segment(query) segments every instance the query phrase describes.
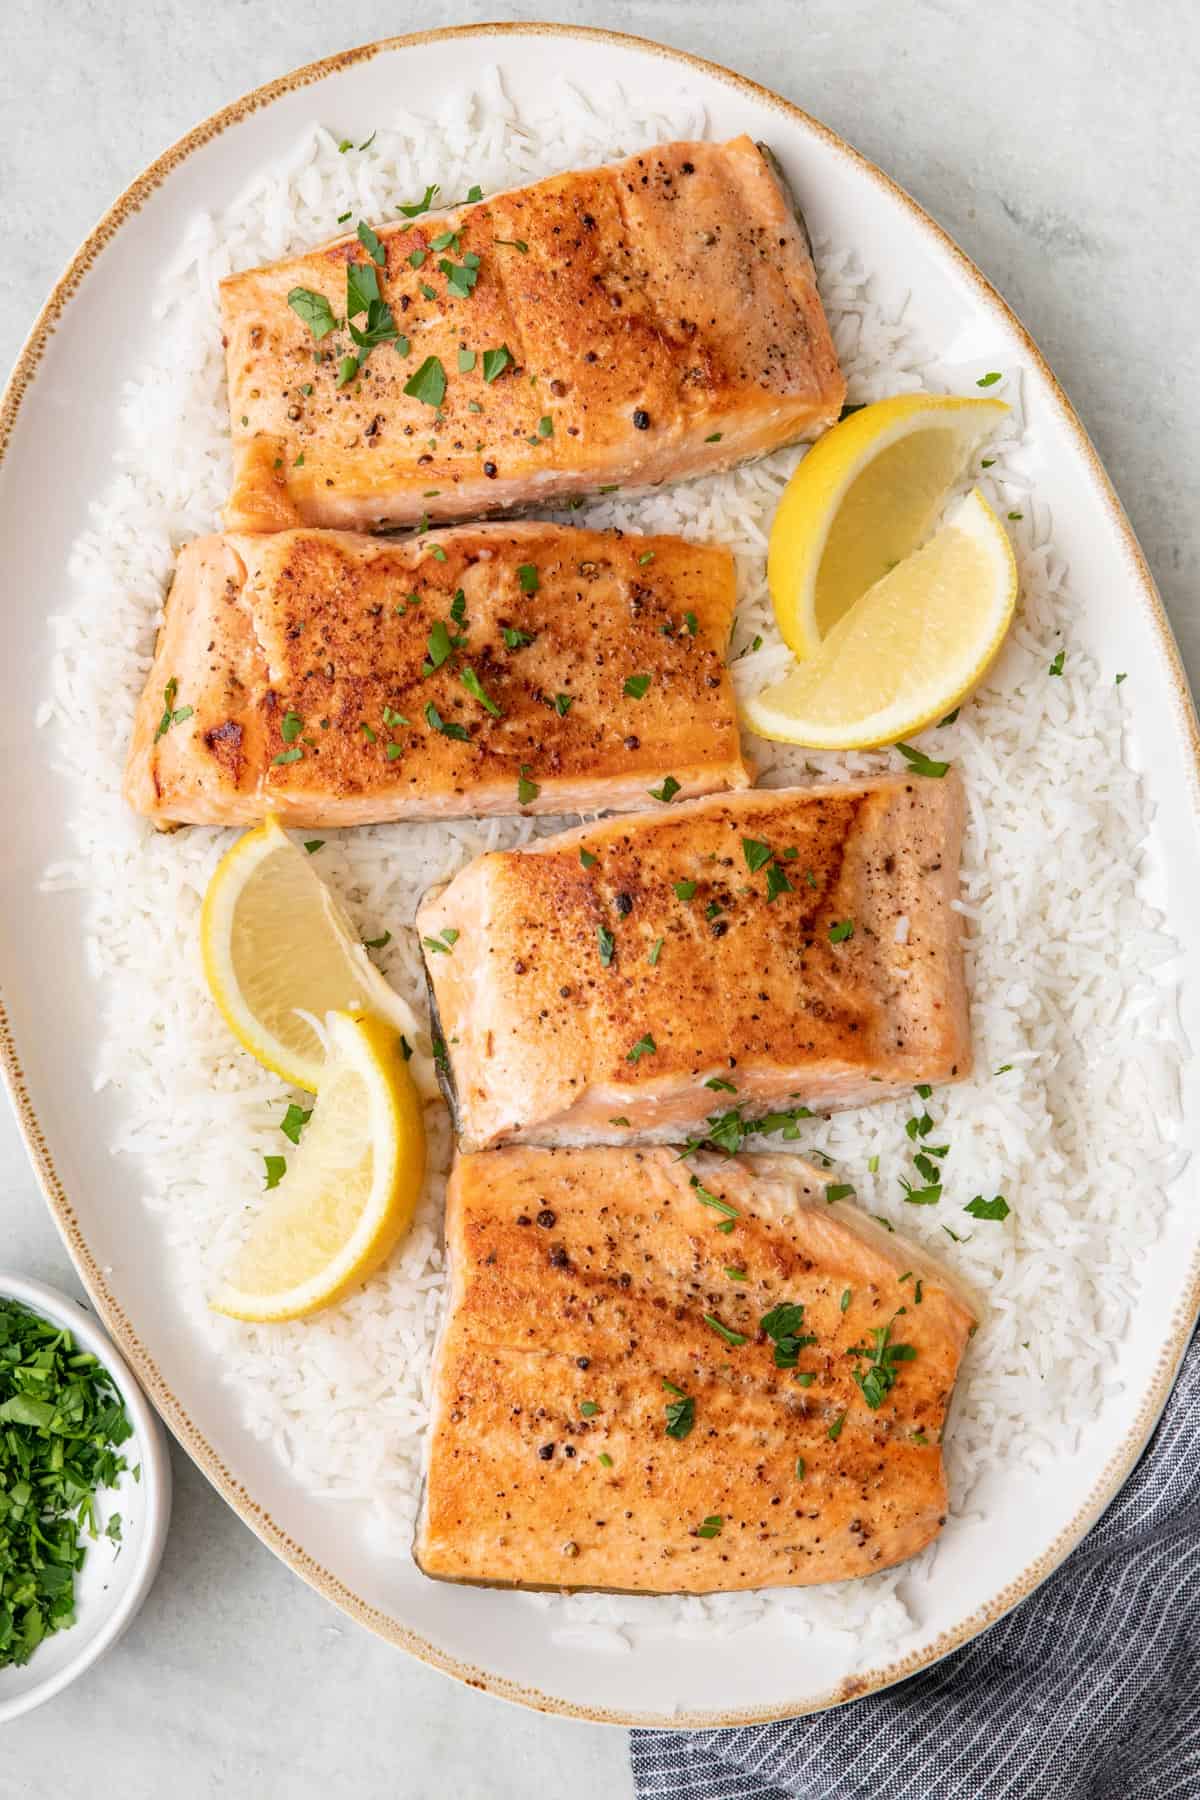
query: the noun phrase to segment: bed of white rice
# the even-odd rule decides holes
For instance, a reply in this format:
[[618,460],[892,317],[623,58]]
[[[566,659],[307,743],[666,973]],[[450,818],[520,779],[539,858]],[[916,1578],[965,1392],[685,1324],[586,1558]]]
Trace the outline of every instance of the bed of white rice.
[[[407,1559],[419,1478],[430,1361],[444,1274],[438,1222],[450,1137],[441,1104],[429,1108],[435,1171],[414,1231],[389,1268],[349,1301],[312,1322],[263,1330],[235,1325],[206,1311],[205,1291],[263,1197],[263,1152],[286,1150],[277,1129],[290,1094],[233,1045],[205,990],[197,949],[198,907],[231,834],[198,828],[160,836],[126,814],[118,793],[122,759],[177,546],[214,525],[231,477],[216,281],[231,270],[277,257],[332,234],[339,214],[383,218],[434,180],[452,197],[479,181],[486,191],[706,129],[686,97],[580,96],[565,84],[515,106],[496,77],[428,119],[408,113],[380,121],[370,149],[339,154],[336,138],[315,124],[284,161],[258,172],[223,216],[182,219],[179,255],[157,286],[154,331],[138,334],[124,394],[124,439],[88,533],[77,545],[56,636],[54,686],[39,719],[69,733],[71,769],[81,772],[74,859],[48,872],[48,886],[87,886],[91,907],[90,952],[106,1023],[95,1050],[97,1083],[114,1089],[112,1142],[167,1249],[171,1279],[230,1388],[230,1403],[300,1484],[339,1506],[388,1553]],[[999,1461],[1062,1458],[1105,1394],[1093,1347],[1118,1342],[1138,1284],[1137,1263],[1173,1172],[1179,1050],[1171,989],[1154,971],[1173,951],[1136,892],[1147,804],[1122,755],[1122,699],[1113,674],[1075,642],[1076,608],[1045,512],[1022,475],[1020,373],[997,362],[1016,423],[980,484],[1011,525],[1022,573],[1022,613],[982,692],[926,745],[963,769],[971,804],[962,883],[978,1075],[933,1097],[934,1141],[951,1145],[940,1207],[906,1207],[898,1178],[913,1171],[902,1102],[813,1123],[811,1139],[854,1183],[864,1205],[946,1257],[984,1300],[984,1323],[966,1358],[948,1446],[954,1504],[961,1514],[977,1475]],[[420,894],[484,847],[520,842],[534,827],[520,821],[371,828],[329,836],[318,863],[368,937],[393,933],[380,962],[396,985],[421,1005],[420,963],[411,921]],[[616,497],[572,517],[722,540],[737,551],[741,593],[735,643],[737,684],[758,685],[784,663],[764,584],[766,532],[796,451],[636,502]],[[776,1606],[797,1623],[854,1630],[864,1654],[908,1623],[896,1572],[843,1588],[683,1601],[510,1596],[512,1608],[548,1607],[553,1630],[622,1646],[643,1630],[723,1631]],[[822,248],[823,291],[854,400],[944,383],[935,352],[880,304],[856,251]],[[807,757],[754,741],[766,782],[779,784],[890,766],[894,756]],[[964,1203],[1003,1192],[1013,1211],[1004,1224],[972,1220]]]

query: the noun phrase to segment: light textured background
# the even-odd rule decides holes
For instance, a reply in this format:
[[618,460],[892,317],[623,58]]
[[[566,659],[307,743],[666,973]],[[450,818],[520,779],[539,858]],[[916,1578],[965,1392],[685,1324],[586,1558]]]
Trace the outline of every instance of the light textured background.
[[[1200,189],[1200,14],[1171,0],[842,0],[586,0],[561,10],[579,21],[650,36],[726,63],[795,99],[886,168],[942,222],[1013,303],[1070,393],[1114,478],[1159,581],[1195,685],[1200,675],[1198,425],[1196,196]],[[527,1714],[451,1683],[346,1623],[273,1559],[177,1452],[175,1519],[161,1576],[143,1614],[117,1651],[62,1698],[4,1730],[0,1751],[0,1800],[109,1788],[127,1800],[250,1800],[450,1796],[457,1800],[629,1795],[624,1734]],[[11,362],[47,290],[92,222],[142,166],[190,125],[240,93],[299,64],[386,34],[478,19],[547,17],[542,10],[428,0],[420,9],[346,0],[334,6],[190,0],[9,0],[0,59],[0,187],[7,242],[0,264],[0,365]],[[0,1110],[0,1262],[72,1289],[76,1286],[6,1112]]]

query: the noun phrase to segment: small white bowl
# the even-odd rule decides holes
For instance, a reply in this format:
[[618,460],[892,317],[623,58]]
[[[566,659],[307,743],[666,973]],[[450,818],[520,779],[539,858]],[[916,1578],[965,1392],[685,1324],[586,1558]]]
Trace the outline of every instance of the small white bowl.
[[[76,1624],[46,1638],[23,1667],[0,1667],[0,1726],[60,1693],[116,1643],[137,1614],[155,1578],[165,1544],[171,1509],[171,1469],[163,1426],[113,1345],[93,1316],[68,1297],[47,1286],[0,1270],[0,1300],[13,1300],[72,1332],[80,1348],[95,1354],[114,1379],[134,1431],[121,1450],[129,1466],[116,1487],[99,1493],[100,1522],[116,1511],[122,1515],[122,1541],[116,1545],[102,1535],[94,1541],[85,1537],[89,1553],[76,1581]],[[140,1479],[135,1481],[131,1469],[140,1464]]]

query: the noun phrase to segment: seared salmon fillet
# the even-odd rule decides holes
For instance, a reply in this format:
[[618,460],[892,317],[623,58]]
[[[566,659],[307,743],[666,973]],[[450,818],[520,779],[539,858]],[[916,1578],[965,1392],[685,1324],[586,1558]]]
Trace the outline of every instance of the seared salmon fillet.
[[922,1083],[962,1079],[972,1064],[956,898],[963,809],[961,785],[952,774],[941,781],[899,776],[828,786],[719,796],[588,826],[475,860],[423,903],[416,922],[426,941],[456,931],[452,952],[426,958],[444,1071],[465,1151],[507,1143],[673,1142],[708,1135],[736,1148],[745,1121],[815,1109],[860,1105]]
[[220,287],[235,462],[234,489],[223,520],[229,530],[268,531],[304,524],[365,529],[544,506],[553,498],[609,486],[642,487],[713,471],[820,432],[837,419],[846,391],[817,291],[805,230],[771,161],[749,138],[724,143],[678,143],[655,147],[620,164],[570,172],[475,203],[346,235],[285,261],[230,276]]
[[729,552],[665,536],[641,537],[518,521],[458,528],[390,541],[312,529],[199,539],[181,553],[154,661],[137,713],[124,786],[130,805],[161,823],[249,824],[273,810],[285,822],[316,827],[477,814],[636,808],[670,771],[690,794],[748,785],[725,656],[736,592]]
[[424,1573],[449,1580],[529,1587],[687,1593],[818,1583],[866,1575],[913,1556],[940,1531],[948,1506],[941,1435],[973,1314],[935,1265],[852,1207],[827,1204],[822,1174],[792,1155],[679,1160],[669,1149],[515,1149],[458,1158],[447,1191],[448,1311],[435,1361],[427,1479],[414,1550]]

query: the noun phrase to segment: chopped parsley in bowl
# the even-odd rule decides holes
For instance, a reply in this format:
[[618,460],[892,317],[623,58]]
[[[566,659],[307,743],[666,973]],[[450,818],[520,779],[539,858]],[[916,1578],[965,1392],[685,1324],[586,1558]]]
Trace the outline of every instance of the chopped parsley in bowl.
[[0,1724],[56,1694],[112,1645],[135,1615],[158,1569],[170,1511],[170,1469],[161,1426],[103,1331],[81,1307],[42,1284],[0,1274]]

